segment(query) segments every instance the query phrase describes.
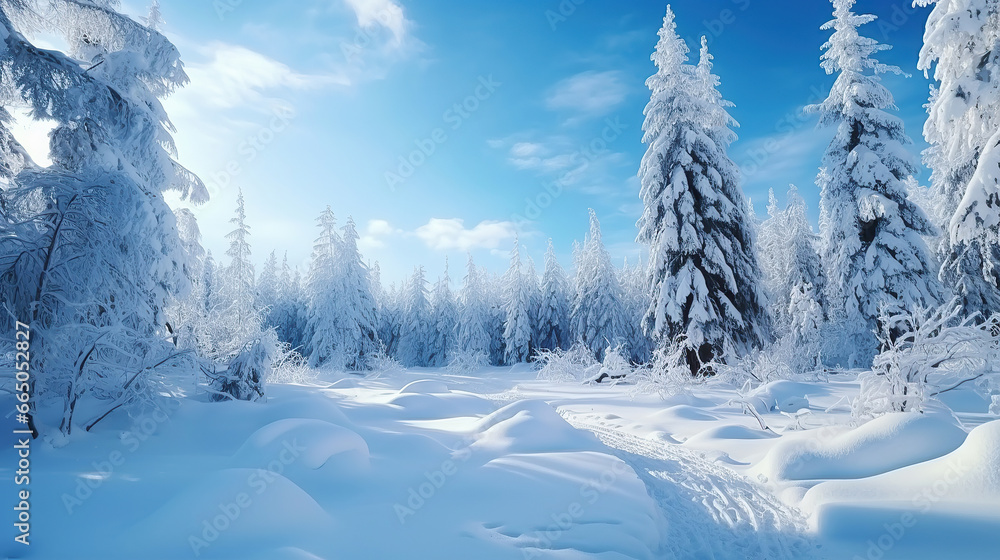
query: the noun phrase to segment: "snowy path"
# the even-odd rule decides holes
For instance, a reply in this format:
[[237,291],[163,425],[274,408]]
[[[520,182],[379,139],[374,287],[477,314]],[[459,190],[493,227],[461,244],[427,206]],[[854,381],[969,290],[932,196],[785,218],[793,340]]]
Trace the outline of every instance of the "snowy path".
[[750,481],[687,450],[673,445],[642,438],[583,420],[573,414],[565,414],[567,421],[575,427],[593,432],[605,445],[617,451],[616,455],[629,464],[644,482],[650,495],[657,503],[663,514],[663,552],[672,558],[739,559],[765,559],[769,560],[813,558],[815,546],[805,533],[805,520],[796,512],[783,505],[774,497]]

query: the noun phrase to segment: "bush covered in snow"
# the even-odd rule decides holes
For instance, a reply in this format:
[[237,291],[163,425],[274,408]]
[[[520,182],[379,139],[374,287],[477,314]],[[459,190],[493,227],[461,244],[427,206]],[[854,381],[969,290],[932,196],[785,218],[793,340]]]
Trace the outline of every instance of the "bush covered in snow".
[[688,348],[682,344],[676,344],[669,347],[656,349],[653,353],[652,360],[643,367],[637,368],[635,372],[636,386],[636,393],[659,393],[663,398],[686,392],[692,388],[705,382],[708,376],[691,376],[691,368],[688,359]]
[[593,353],[581,343],[576,343],[567,350],[538,350],[535,355],[535,363],[540,364],[538,378],[543,380],[558,381],[577,381],[587,378],[589,373],[593,375],[599,370],[600,363],[594,357]]
[[468,350],[464,349],[454,352],[448,364],[445,369],[448,373],[457,374],[466,374],[473,373],[481,369],[490,365],[490,358],[487,352],[482,350]]
[[270,329],[245,343],[237,355],[230,360],[225,370],[209,374],[210,390],[215,401],[232,400],[258,401],[265,398],[264,387],[274,368],[275,359],[279,352],[278,338],[274,330]]
[[405,366],[399,361],[386,353],[384,349],[368,356],[365,367],[369,372],[368,377],[375,378],[389,374],[397,373],[405,371]]
[[891,315],[883,313],[880,322],[882,329],[878,336],[884,350],[874,359],[872,372],[861,375],[861,392],[854,404],[855,417],[871,417],[890,412],[921,411],[926,401],[942,393],[973,382],[986,382],[996,375],[1000,317],[996,316],[985,322],[976,322],[978,315],[960,319],[962,307],[954,301],[936,309],[918,309],[912,313]]

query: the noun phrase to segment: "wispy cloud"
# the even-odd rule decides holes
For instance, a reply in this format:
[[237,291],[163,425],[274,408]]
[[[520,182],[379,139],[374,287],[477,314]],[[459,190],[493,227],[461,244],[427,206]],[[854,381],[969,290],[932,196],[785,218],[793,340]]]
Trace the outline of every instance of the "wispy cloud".
[[348,85],[349,81],[346,76],[334,73],[318,74],[308,74],[297,72],[285,64],[245,47],[226,43],[214,42],[198,50],[203,60],[188,63],[186,70],[191,80],[190,84],[176,95],[215,109],[250,108],[262,106],[268,97],[289,90],[297,91]]
[[560,81],[551,88],[546,98],[546,107],[551,110],[567,110],[576,112],[586,116],[602,116],[611,112],[625,100],[628,90],[624,83],[623,74],[618,71],[606,71],[602,72],[586,71]]
[[412,24],[405,16],[403,9],[399,4],[391,0],[346,0],[347,5],[355,12],[358,25],[363,28],[368,28],[375,25],[379,25],[387,30],[392,34],[395,46],[400,46],[404,44]]
[[[541,135],[534,132],[525,132],[503,139],[494,139],[488,143],[492,148],[505,151],[508,163],[520,170],[531,172],[544,181],[558,182],[560,187],[577,189],[586,192],[599,193],[610,184],[619,185],[623,168],[628,166],[629,159],[626,153],[613,149],[619,137],[608,133],[610,129],[606,128],[590,138],[583,136],[583,140],[571,135],[559,134]],[[628,167],[628,175],[634,172]]]

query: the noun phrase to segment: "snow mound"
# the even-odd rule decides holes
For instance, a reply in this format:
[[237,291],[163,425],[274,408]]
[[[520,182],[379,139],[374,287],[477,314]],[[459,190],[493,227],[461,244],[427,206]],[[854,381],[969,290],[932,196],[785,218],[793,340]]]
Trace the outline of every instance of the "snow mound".
[[448,386],[443,382],[431,380],[417,380],[408,384],[399,390],[397,394],[423,394],[446,393],[450,392]]
[[505,453],[532,453],[578,451],[602,451],[603,447],[592,433],[574,428],[552,407],[544,401],[534,400],[526,400],[513,403],[502,408],[482,419],[475,430],[477,441],[473,444],[473,448],[484,449]]
[[779,437],[775,434],[761,430],[748,427],[736,424],[727,424],[709,428],[691,437],[684,443],[695,445],[716,442],[719,440],[746,440],[769,439]]
[[[312,497],[284,476],[258,469],[226,469],[210,473],[172,498],[125,533],[117,544],[118,557],[155,558],[228,558],[245,557],[263,550],[294,546],[313,548],[321,541],[320,536],[329,533],[334,527],[334,521]],[[295,556],[265,556],[269,558],[295,558]]]
[[648,419],[653,422],[658,422],[678,420],[707,421],[717,420],[717,417],[693,406],[687,405],[676,405],[657,412],[650,415]]
[[895,413],[880,417],[852,430],[837,434],[824,429],[807,433],[803,437],[779,441],[754,470],[772,480],[847,479],[869,477],[942,456],[958,448],[966,438],[966,433],[960,428],[936,415],[905,413]]
[[370,458],[368,445],[360,435],[349,429],[324,421],[296,418],[287,418],[267,425],[254,432],[233,456],[232,461],[235,466],[267,469],[279,473],[294,466],[313,470],[321,468],[335,457],[338,466],[361,468],[367,467]]
[[343,378],[332,383],[326,388],[331,389],[351,389],[359,387],[358,381],[354,379],[348,378]]
[[747,401],[755,408],[757,412],[763,414],[774,411],[794,413],[803,408],[809,408],[808,394],[817,394],[825,392],[816,385],[785,380],[779,380],[763,385],[754,391],[747,397]]
[[807,492],[802,505],[811,510],[822,504],[834,502],[898,502],[915,505],[943,502],[978,503],[986,505],[995,514],[1000,498],[1000,419],[977,427],[970,432],[964,442],[950,453],[931,460],[861,480],[830,481],[819,484]]
[[286,418],[297,418],[312,419],[349,427],[353,426],[352,422],[347,418],[340,407],[331,398],[324,398],[320,399],[300,396],[296,397],[283,398],[282,394],[277,391],[273,391],[269,398],[269,405],[263,417],[271,421],[275,421]]

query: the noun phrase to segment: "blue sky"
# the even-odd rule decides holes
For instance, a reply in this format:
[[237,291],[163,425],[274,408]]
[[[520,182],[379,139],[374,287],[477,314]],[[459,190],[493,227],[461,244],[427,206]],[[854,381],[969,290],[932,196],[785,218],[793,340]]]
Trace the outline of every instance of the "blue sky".
[[[316,231],[314,220],[324,206],[331,205],[342,225],[352,215],[358,225],[365,257],[380,261],[386,281],[398,280],[422,263],[433,280],[450,257],[454,281],[461,279],[467,251],[493,271],[503,271],[516,232],[540,268],[547,239],[551,237],[565,266],[571,265],[571,243],[586,233],[588,207],[596,208],[615,260],[641,254],[633,240],[640,209],[636,172],[645,147],[641,143],[642,110],[649,97],[643,81],[655,70],[649,60],[667,3],[659,1],[563,0],[512,0],[505,2],[433,0],[304,0],[283,3],[254,0],[161,0],[167,34],[180,48],[193,82],[166,102],[176,128],[181,160],[211,185],[212,201],[196,209],[208,249],[222,253],[238,187],[245,193],[255,255],[259,262],[272,250],[288,251],[291,262],[305,266]],[[672,2],[681,34],[694,50],[701,35],[708,35],[725,96],[737,105],[731,112],[742,125],[730,155],[744,168],[744,187],[763,214],[768,187],[784,192],[790,182],[798,185],[815,209],[819,196],[813,181],[831,130],[816,130],[816,119],[799,117],[800,108],[826,92],[833,81],[818,66],[820,46],[830,34],[818,28],[830,18],[831,6],[822,0],[684,0]],[[928,81],[915,69],[926,11],[910,8],[910,0],[860,0],[856,10],[880,15],[882,23],[866,25],[865,33],[896,47],[881,56],[914,76],[887,78],[919,153]],[[144,13],[140,3],[127,0],[126,10]]]

